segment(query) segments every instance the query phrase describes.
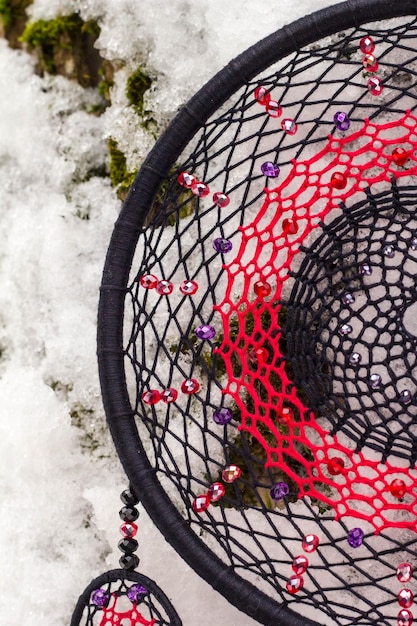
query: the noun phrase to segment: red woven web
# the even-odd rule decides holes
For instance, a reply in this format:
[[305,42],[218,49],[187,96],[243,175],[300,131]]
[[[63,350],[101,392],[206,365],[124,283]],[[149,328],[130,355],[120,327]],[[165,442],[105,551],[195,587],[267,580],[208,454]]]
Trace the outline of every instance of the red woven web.
[[[241,429],[257,439],[266,452],[266,466],[279,468],[297,485],[299,498],[306,495],[320,500],[335,508],[336,519],[348,515],[365,520],[374,525],[376,533],[386,527],[404,527],[417,530],[417,473],[414,468],[405,468],[403,462],[397,466],[393,457],[384,463],[367,449],[357,453],[344,445],[322,427],[311,410],[304,405],[286,371],[285,359],[279,343],[282,332],[279,323],[283,287],[301,244],[329,213],[364,196],[364,189],[417,173],[417,160],[414,154],[417,147],[417,118],[408,112],[399,120],[379,125],[367,120],[359,131],[342,138],[330,136],[326,148],[303,162],[293,161],[290,173],[280,185],[272,189],[265,189],[265,201],[253,222],[241,228],[241,244],[235,260],[225,268],[228,280],[224,300],[216,309],[221,313],[225,337],[218,351],[225,362],[228,380],[225,390],[233,399],[241,413]],[[407,491],[403,500],[391,494],[390,486],[393,480],[403,480]],[[328,472],[328,462],[335,457],[344,460],[344,470],[335,477]],[[347,175],[347,186],[340,190],[331,185],[331,176],[336,172]],[[406,150],[409,157],[404,167],[397,166],[392,153],[398,148]],[[267,297],[256,296],[254,285],[261,280],[273,289]],[[295,222],[297,232],[289,234],[287,219]],[[289,407],[294,415],[290,419],[281,412]],[[265,313],[270,321],[265,329]],[[303,448],[311,452],[307,455],[302,453]],[[298,465],[303,471],[294,471]]]
[[154,626],[156,623],[156,619],[147,620],[138,610],[135,604],[127,611],[118,610],[117,605],[119,599],[116,594],[113,594],[109,606],[105,608],[100,622],[100,626]]

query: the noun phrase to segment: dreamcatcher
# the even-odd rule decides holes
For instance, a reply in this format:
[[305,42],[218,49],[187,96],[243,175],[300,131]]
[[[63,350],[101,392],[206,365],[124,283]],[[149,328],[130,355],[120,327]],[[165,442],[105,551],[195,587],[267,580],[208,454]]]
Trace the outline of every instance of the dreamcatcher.
[[[344,3],[302,19],[261,41],[223,69],[183,108],[149,155],[131,189],[114,230],[104,270],[99,313],[98,354],[104,405],[115,445],[132,486],[161,531],[188,563],[229,601],[264,625],[412,626],[417,504],[417,369],[417,237],[416,198],[417,150],[417,3],[357,0]],[[118,594],[126,595],[125,580],[120,577]],[[100,612],[91,606],[90,594],[90,624]]]

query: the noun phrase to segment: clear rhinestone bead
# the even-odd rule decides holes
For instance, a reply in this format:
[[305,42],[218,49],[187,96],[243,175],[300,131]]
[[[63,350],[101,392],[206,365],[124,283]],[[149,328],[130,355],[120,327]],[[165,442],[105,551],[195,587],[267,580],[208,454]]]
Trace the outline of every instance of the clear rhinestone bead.
[[417,237],[413,237],[410,244],[410,248],[414,251],[416,251],[417,249]]
[[369,379],[369,384],[372,389],[376,389],[380,387],[382,379],[380,375],[376,373],[372,373]]
[[342,302],[345,304],[352,304],[355,302],[355,298],[353,294],[349,292],[345,292],[342,297]]
[[345,336],[349,335],[352,331],[353,330],[351,325],[346,323],[340,326],[338,331],[341,336]]
[[349,363],[350,365],[355,366],[359,364],[361,362],[361,358],[362,358],[360,354],[356,352],[354,352],[350,354],[349,359]]
[[395,249],[393,245],[389,244],[388,244],[384,246],[383,251],[383,255],[387,257],[388,258],[394,258],[395,254]]
[[372,269],[369,263],[364,263],[359,266],[359,273],[363,275],[371,275],[372,273]]
[[402,391],[401,391],[399,395],[399,401],[406,405],[410,404],[412,400],[412,395],[410,390],[406,389]]

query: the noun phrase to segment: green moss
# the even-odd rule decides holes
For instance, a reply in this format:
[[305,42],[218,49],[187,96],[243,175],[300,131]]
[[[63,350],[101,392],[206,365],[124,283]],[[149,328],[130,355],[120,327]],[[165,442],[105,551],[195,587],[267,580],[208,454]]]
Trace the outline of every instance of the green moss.
[[39,62],[40,71],[52,74],[61,74],[71,78],[77,79],[80,84],[85,87],[97,85],[100,79],[98,73],[103,61],[93,44],[101,32],[97,22],[93,20],[84,22],[76,12],[70,15],[59,16],[51,20],[38,20],[27,25],[19,40],[31,50],[36,51]]
[[117,190],[118,197],[123,200],[126,196],[129,189],[138,171],[128,172],[126,158],[123,152],[119,149],[116,141],[112,139],[108,139],[108,147],[110,159],[109,164],[109,173],[112,186],[116,188]]
[[148,74],[144,71],[142,67],[138,67],[127,79],[126,88],[126,95],[130,105],[131,105],[142,115],[144,111],[144,94],[152,86],[152,80]]
[[32,0],[0,0],[0,18],[2,22],[3,26],[5,30],[12,28],[19,20],[27,18],[26,11],[27,7],[32,3]]

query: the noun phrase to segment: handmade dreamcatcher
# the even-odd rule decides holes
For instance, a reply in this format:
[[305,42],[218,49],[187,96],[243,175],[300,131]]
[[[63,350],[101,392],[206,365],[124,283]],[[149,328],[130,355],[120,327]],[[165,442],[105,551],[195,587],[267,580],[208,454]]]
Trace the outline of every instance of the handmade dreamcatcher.
[[[160,530],[189,564],[229,601],[261,623],[271,625],[412,626],[417,522],[417,217],[417,4],[413,1],[358,0],[346,2],[304,18],[270,36],[230,63],[183,108],[149,155],[133,185],[114,230],[104,270],[99,313],[98,354],[104,405],[116,448],[133,487]],[[87,592],[90,624],[101,611],[91,606],[93,588]],[[128,594],[122,576],[117,593]],[[110,614],[105,625],[119,623]]]

